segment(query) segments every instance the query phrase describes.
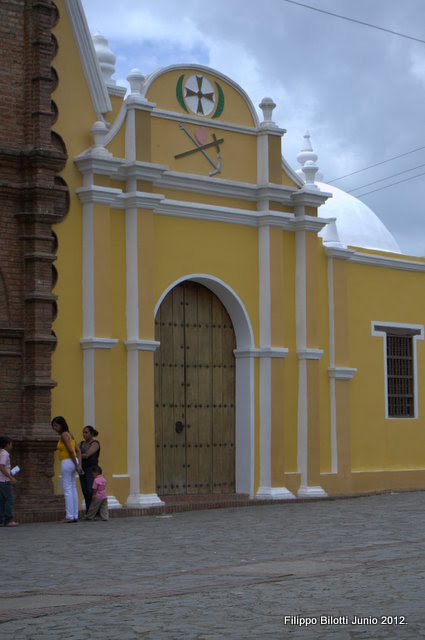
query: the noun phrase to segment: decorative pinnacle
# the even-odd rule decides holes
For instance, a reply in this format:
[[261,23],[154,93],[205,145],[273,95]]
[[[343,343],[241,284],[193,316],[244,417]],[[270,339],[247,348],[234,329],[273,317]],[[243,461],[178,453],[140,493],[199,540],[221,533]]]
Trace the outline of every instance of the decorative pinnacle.
[[139,69],[136,68],[131,70],[130,74],[126,77],[130,85],[131,94],[141,94],[145,80],[145,78]]
[[276,105],[272,98],[268,97],[264,97],[259,105],[259,106],[263,113],[263,121],[260,126],[271,126],[276,127],[276,124],[273,122],[272,117],[273,110],[275,109]]
[[100,121],[96,121],[91,128],[91,132],[94,139],[94,146],[91,153],[97,156],[111,156],[112,154],[105,148],[106,136],[108,132],[108,129],[105,122]]
[[301,168],[296,172],[307,184],[311,186],[315,185],[316,180],[322,181],[323,177],[316,163],[318,156],[313,150],[310,138],[310,134],[307,130],[304,136],[304,142],[303,147],[297,157],[298,162],[301,164]]
[[108,40],[101,34],[97,32],[92,37],[95,50],[97,56],[104,81],[108,85],[115,85],[116,81],[111,77],[115,72],[116,57],[108,45]]

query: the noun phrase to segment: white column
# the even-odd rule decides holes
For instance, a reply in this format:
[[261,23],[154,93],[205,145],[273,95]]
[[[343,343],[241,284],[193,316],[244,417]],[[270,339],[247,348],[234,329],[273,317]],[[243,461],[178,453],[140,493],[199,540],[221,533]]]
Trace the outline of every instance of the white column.
[[[319,486],[308,486],[308,417],[308,365],[307,360],[316,360],[322,358],[323,350],[309,348],[307,344],[307,266],[306,243],[306,231],[301,228],[296,231],[296,341],[299,371],[298,380],[298,468],[301,478],[301,483],[298,493],[298,497],[323,497],[328,494]],[[303,207],[299,213],[304,214]]]
[[[128,473],[130,480],[130,492],[126,502],[128,507],[143,507],[164,504],[156,494],[140,494],[140,466],[139,415],[139,350],[153,350],[159,346],[157,342],[139,340],[139,281],[138,258],[138,215],[137,208],[130,208],[126,209],[126,294],[127,304],[126,311],[127,333],[127,413],[128,417],[127,432],[127,449]],[[130,192],[136,191],[135,180],[131,180],[127,186]]]

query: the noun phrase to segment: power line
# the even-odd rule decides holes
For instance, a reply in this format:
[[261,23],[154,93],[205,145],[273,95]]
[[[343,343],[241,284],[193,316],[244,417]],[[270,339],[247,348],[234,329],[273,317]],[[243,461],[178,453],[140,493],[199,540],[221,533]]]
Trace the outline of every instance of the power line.
[[348,190],[347,193],[352,193],[359,190],[375,184],[390,179],[417,169],[425,166],[425,163],[418,165],[409,169],[404,170],[377,180],[371,182],[358,187],[353,188],[352,190]]
[[355,23],[382,31],[401,37],[418,42],[425,44],[425,40],[399,32],[366,22],[356,19],[338,14],[296,1],[297,0],[283,0],[283,1],[309,9],[318,12],[335,17],[351,22]]
[[378,191],[394,186],[398,184],[406,182],[421,176],[425,175],[425,171],[421,173],[390,184],[371,191],[356,196],[356,198],[360,199],[365,196]]
[[381,165],[390,162],[394,160],[411,154],[418,151],[425,149],[425,146],[423,146],[414,149],[404,153],[400,154],[366,167],[344,175],[332,180],[326,182],[329,184],[331,184],[335,182],[367,170]]

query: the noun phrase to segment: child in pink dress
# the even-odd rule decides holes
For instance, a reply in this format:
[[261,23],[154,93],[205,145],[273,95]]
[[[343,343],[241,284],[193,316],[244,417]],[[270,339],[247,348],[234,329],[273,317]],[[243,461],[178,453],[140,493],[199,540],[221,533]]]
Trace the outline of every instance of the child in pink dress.
[[109,519],[108,510],[106,486],[106,480],[103,476],[101,467],[97,465],[93,467],[93,493],[89,508],[86,515],[86,520],[92,520],[99,519],[99,515],[102,521],[106,521]]

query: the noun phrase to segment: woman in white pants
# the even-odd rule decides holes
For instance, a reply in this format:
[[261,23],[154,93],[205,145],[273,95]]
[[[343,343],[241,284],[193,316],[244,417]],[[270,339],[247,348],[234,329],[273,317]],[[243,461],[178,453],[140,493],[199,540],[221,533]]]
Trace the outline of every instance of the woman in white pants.
[[61,464],[61,471],[65,502],[66,516],[63,522],[68,523],[74,523],[78,521],[78,496],[76,484],[76,473],[82,473],[81,460],[81,453],[78,444],[69,429],[65,419],[61,416],[57,416],[52,420],[51,424],[54,431],[60,436],[57,447]]

